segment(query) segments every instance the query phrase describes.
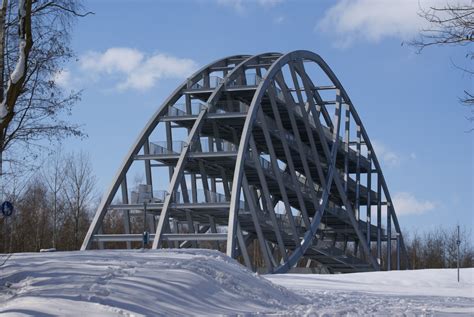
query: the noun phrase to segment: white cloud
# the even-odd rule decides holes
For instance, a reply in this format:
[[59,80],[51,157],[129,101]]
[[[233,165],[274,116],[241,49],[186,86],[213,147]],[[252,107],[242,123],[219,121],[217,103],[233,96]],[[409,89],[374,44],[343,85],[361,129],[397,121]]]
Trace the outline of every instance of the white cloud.
[[400,155],[396,153],[383,144],[375,140],[371,142],[377,157],[380,160],[389,167],[396,167],[400,165],[401,159]]
[[136,49],[126,48],[109,48],[103,53],[93,51],[85,53],[80,59],[81,68],[88,71],[99,72],[113,73],[117,71],[127,73],[133,71],[142,61],[145,55]]
[[257,2],[260,6],[265,7],[273,7],[283,2],[283,0],[257,0]]
[[145,90],[154,86],[159,79],[166,78],[183,78],[189,75],[196,69],[197,65],[193,60],[179,58],[169,55],[160,53],[149,56],[135,49],[123,47],[119,48],[110,48],[103,52],[88,52],[80,58],[80,69],[85,72],[90,76],[94,76],[103,77],[109,75],[115,76],[120,79],[116,87],[121,90],[130,89]]
[[428,200],[420,200],[416,198],[413,194],[406,192],[398,192],[392,197],[395,210],[398,215],[417,214],[421,214],[432,210],[436,207],[436,203]]
[[274,21],[275,24],[281,24],[285,21],[285,17],[283,16],[279,16],[275,18]]
[[[376,42],[385,37],[395,37],[404,40],[410,39],[418,33],[421,28],[427,26],[427,22],[422,18],[417,15],[421,7],[427,9],[431,6],[444,6],[448,0],[338,0],[338,2],[327,10],[324,16],[317,26],[317,29],[325,32],[336,34],[336,45],[342,47],[346,47],[352,44],[353,42],[362,40],[372,42]],[[457,2],[470,4],[472,0],[458,0]]]
[[217,0],[217,2],[219,5],[226,6],[233,8],[234,10],[238,12],[242,12],[244,11],[243,0]]
[[182,59],[164,54],[158,54],[150,57],[137,66],[132,72],[129,72],[126,80],[117,86],[121,89],[133,88],[141,90],[150,88],[154,86],[157,80],[164,78],[184,78],[192,73],[197,67],[196,63],[190,59]]
[[244,12],[246,7],[250,4],[251,4],[255,3],[264,8],[270,8],[275,6],[283,2],[283,0],[258,0],[254,1],[248,0],[216,0],[219,5],[230,7],[234,9],[236,11],[240,13]]
[[55,73],[53,76],[53,80],[57,86],[61,87],[62,88],[70,88],[71,84],[71,74],[69,70],[65,69]]

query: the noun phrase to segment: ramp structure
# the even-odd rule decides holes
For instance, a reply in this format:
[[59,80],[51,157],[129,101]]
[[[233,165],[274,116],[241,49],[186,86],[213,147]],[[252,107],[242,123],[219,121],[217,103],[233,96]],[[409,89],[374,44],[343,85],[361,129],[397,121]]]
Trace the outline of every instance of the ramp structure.
[[[131,148],[98,209],[81,249],[119,247],[127,248],[140,247],[144,230],[152,248],[176,248],[197,247],[218,249],[239,260],[253,270],[282,274],[296,267],[310,268],[321,267],[333,272],[352,272],[407,267],[406,252],[399,224],[384,176],[367,133],[348,95],[335,75],[319,55],[308,51],[295,51],[287,54],[269,53],[254,55],[237,55],[218,60],[202,68],[185,81],[168,97],[146,125]],[[103,221],[109,213],[119,213],[123,223],[118,231],[109,232]],[[129,189],[130,181],[138,169],[144,174],[144,183]]]

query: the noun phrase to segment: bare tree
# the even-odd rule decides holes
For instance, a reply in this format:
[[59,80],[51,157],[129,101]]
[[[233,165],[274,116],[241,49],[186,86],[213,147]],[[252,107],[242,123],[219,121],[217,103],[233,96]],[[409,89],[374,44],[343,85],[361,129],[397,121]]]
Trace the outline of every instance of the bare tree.
[[33,155],[38,145],[37,141],[45,138],[60,140],[69,136],[84,136],[79,126],[63,120],[64,115],[70,114],[71,108],[80,97],[80,92],[66,92],[57,85],[57,75],[61,72],[63,63],[73,57],[73,53],[70,47],[70,31],[76,16],[85,16],[78,12],[82,10],[79,0],[2,0],[0,12],[0,172],[2,172],[2,161],[7,161],[20,164]]
[[0,217],[0,228],[1,233],[0,240],[3,244],[3,252],[8,253],[13,252],[14,248],[13,243],[14,234],[16,230],[15,226],[19,223],[17,215],[19,210],[21,210],[17,204],[20,203],[29,192],[31,185],[37,177],[36,171],[29,170],[21,174],[14,174],[10,175],[8,187],[5,189],[4,198],[14,204],[16,210],[13,217]]
[[[458,238],[456,226],[441,226],[425,231],[422,235],[415,231],[412,235],[404,234],[410,263],[412,269],[439,268],[455,268],[457,264],[457,244],[456,242]],[[473,252],[471,230],[467,227],[461,225],[460,238],[461,242],[460,257],[461,267],[473,267]]]
[[[62,154],[58,148],[55,153],[49,156],[41,168],[28,175],[13,175],[14,184],[8,187],[6,198],[15,204],[15,213],[10,218],[0,217],[0,253],[23,252],[37,251],[42,248],[49,248],[53,247],[59,250],[77,250],[81,243],[89,226],[93,213],[98,203],[95,187],[96,178],[92,171],[90,160],[85,152]],[[110,220],[110,225],[105,229],[113,231],[123,227],[120,222],[119,216],[122,214],[118,211],[114,218]],[[0,258],[0,265],[6,259]]]
[[[428,27],[422,30],[418,38],[408,43],[416,48],[420,52],[427,47],[436,46],[465,46],[467,49],[466,57],[468,61],[468,66],[463,66],[455,65],[468,75],[470,81],[474,73],[472,66],[472,61],[474,58],[474,53],[472,45],[474,41],[474,0],[469,1],[463,1],[448,3],[440,7],[420,8],[419,15],[429,23]],[[470,115],[466,118],[472,123],[474,123],[474,96],[472,91],[465,90],[463,97],[460,98],[461,103],[470,109]]]
[[96,200],[96,193],[95,191],[96,179],[93,173],[91,163],[88,155],[83,152],[70,154],[66,159],[65,181],[63,185],[64,192],[67,208],[67,213],[73,225],[73,241],[74,249],[78,248],[87,229],[89,224],[89,214],[94,207],[93,205]]
[[17,211],[12,219],[10,228],[11,232],[11,240],[10,240],[12,252],[17,252],[38,251],[42,248],[49,247],[51,242],[49,238],[50,228],[47,201],[47,188],[39,177],[37,176],[30,180],[25,192],[19,198],[16,203]]
[[404,238],[407,242],[407,253],[409,258],[410,264],[411,269],[418,269],[423,267],[422,258],[422,244],[423,242],[420,236],[416,230],[411,236],[407,231],[403,233]]
[[424,268],[442,268],[446,267],[446,234],[444,230],[440,227],[425,233],[423,240],[424,240],[424,246],[422,250],[422,254],[424,261]]
[[52,247],[57,248],[58,228],[61,223],[61,216],[64,211],[63,186],[65,181],[65,176],[66,168],[63,153],[59,147],[54,154],[49,156],[47,164],[44,164],[41,173],[43,179],[48,190],[48,201],[51,210],[50,215],[52,223]]

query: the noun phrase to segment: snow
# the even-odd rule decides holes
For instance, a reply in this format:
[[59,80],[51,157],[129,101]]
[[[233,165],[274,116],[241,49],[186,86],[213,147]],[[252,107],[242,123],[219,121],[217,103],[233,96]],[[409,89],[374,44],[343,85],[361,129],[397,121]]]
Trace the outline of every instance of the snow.
[[307,314],[316,313],[320,315],[341,315],[364,316],[374,315],[381,316],[390,316],[394,315],[403,316],[450,316],[454,314],[458,316],[474,316],[474,268],[461,269],[461,282],[457,283],[457,269],[439,269],[341,274],[333,275],[283,274],[266,276],[269,280],[278,285],[284,286],[311,301],[311,305],[299,307],[299,311]]
[[[18,60],[12,73],[11,74],[4,93],[4,100],[0,104],[0,119],[4,119],[9,113],[6,103],[6,97],[10,88],[12,84],[17,84],[20,79],[25,75],[26,70],[26,66],[27,60],[25,51],[27,43],[25,38],[20,38],[19,45],[19,53]],[[24,19],[26,15],[26,9],[24,0],[18,0],[19,16],[19,27],[21,31],[24,27]],[[3,1],[2,4],[3,7]]]
[[132,251],[97,251],[34,253],[15,254],[0,270],[0,315],[10,316],[23,313],[33,315],[55,315],[59,316],[74,315],[92,316],[119,315],[149,316],[164,315],[200,315],[204,313],[221,314],[251,313],[256,311],[269,313],[285,310],[289,305],[308,304],[305,299],[282,287],[274,285],[266,279],[255,274],[218,251],[206,250],[182,250]]
[[378,272],[337,275],[288,274],[263,276],[253,273],[218,251],[185,249],[172,250],[103,250],[76,252],[50,252],[14,254],[0,269],[0,316],[46,315],[63,316],[143,316],[214,315],[331,316],[405,315],[410,316],[426,315],[447,316],[474,315],[474,269],[462,269],[461,274],[461,284],[456,282],[456,269]]
[[0,104],[0,119],[2,119],[6,117],[8,113],[8,111],[6,107],[6,98],[4,98],[4,99]]
[[26,56],[25,51],[26,45],[26,41],[25,39],[21,39],[19,45],[19,57],[15,67],[14,71],[11,73],[10,78],[12,84],[16,84],[21,78],[23,76],[25,72],[26,62]]
[[21,17],[25,17],[26,15],[26,11],[25,0],[18,0],[19,16]]
[[40,249],[39,253],[40,252],[55,252],[56,250],[56,248],[48,248],[46,249]]
[[[19,47],[19,57],[15,68],[10,77],[11,83],[16,84],[21,78],[24,75],[26,67],[26,56],[25,52],[26,44],[26,38],[20,38]],[[19,25],[21,31],[24,27],[24,22],[26,15],[26,8],[24,0],[18,0],[19,16]]]

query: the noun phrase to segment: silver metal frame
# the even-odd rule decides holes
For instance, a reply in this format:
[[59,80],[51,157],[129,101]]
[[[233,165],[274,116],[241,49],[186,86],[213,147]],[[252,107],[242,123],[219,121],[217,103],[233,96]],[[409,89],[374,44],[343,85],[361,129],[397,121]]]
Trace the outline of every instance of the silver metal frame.
[[[81,249],[102,248],[112,242],[130,248],[138,246],[141,234],[132,224],[141,220],[153,224],[150,232],[151,248],[198,247],[218,249],[239,260],[252,270],[273,273],[285,273],[293,268],[322,264],[332,272],[350,272],[391,269],[392,240],[396,242],[396,268],[408,267],[407,255],[399,224],[383,173],[367,133],[348,95],[335,75],[319,55],[308,51],[295,51],[287,54],[267,53],[253,56],[237,55],[218,60],[200,69],[176,89],[149,121],[131,149],[99,207],[87,234]],[[131,201],[126,175],[134,161],[144,161],[146,181],[154,197],[145,207]],[[105,215],[111,211],[123,213],[124,224],[123,233],[104,233],[102,226]],[[159,175],[170,179],[163,197],[154,195],[153,170],[165,166],[165,172]],[[158,151],[149,138],[161,123],[166,132],[165,144]],[[176,152],[173,147],[176,127],[188,132],[186,139]],[[322,86],[306,68],[312,66],[332,84]],[[386,245],[386,262],[382,263],[382,244]],[[121,197],[119,203],[112,203],[120,188]],[[376,224],[372,223],[372,205],[376,210]],[[193,102],[199,102],[199,111],[193,111]],[[185,106],[178,109],[179,100],[185,100]],[[365,207],[366,215],[362,216],[360,207]],[[382,227],[383,216],[387,225],[386,229]],[[372,241],[377,248],[371,251]]]

